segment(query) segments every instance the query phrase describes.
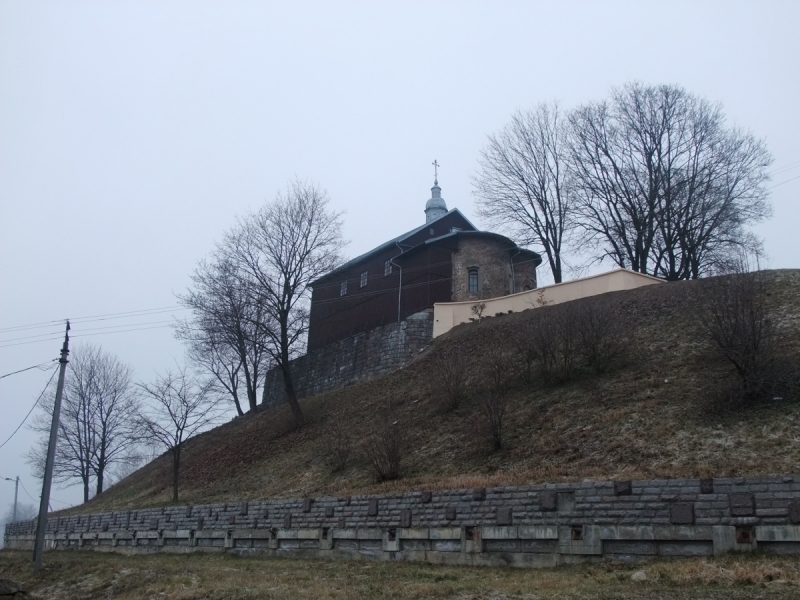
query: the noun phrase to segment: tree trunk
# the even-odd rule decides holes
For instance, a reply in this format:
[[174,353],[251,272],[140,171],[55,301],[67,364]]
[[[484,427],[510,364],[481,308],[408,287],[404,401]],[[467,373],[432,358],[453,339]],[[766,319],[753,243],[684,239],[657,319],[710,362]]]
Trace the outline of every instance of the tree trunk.
[[295,423],[298,426],[303,424],[303,414],[297,398],[296,392],[293,383],[287,359],[285,363],[281,364],[281,368],[288,405],[290,405]]
[[87,503],[89,500],[89,483],[88,478],[84,478],[83,482],[84,484],[83,489],[84,487],[84,503]]
[[288,313],[282,315],[281,322],[281,332],[280,365],[282,371],[287,401],[290,405],[296,426],[303,425],[303,414],[299,404],[290,371],[288,331],[287,330]]
[[97,472],[96,495],[100,495],[103,491],[104,481],[105,457],[105,443],[103,443],[101,447],[100,455],[98,459],[97,466]]
[[179,444],[173,448],[173,493],[172,498],[173,502],[178,502],[178,489],[179,475],[180,453],[181,449]]
[[237,391],[233,388],[232,394],[234,402],[237,412],[238,416],[242,416],[244,414],[239,400]]

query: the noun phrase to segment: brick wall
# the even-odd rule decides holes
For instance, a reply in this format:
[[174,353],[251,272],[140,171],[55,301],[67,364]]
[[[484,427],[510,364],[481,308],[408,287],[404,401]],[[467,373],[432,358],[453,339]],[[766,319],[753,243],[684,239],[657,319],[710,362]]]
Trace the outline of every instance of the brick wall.
[[[343,387],[356,382],[372,379],[395,371],[409,362],[432,340],[433,320],[433,309],[428,309],[413,314],[403,321],[382,326],[326,346],[292,361],[291,366],[295,388],[300,398]],[[286,402],[282,375],[279,369],[275,368],[267,373],[265,381],[264,406],[272,406]]]
[[[429,492],[335,498],[312,498],[160,508],[101,513],[49,519],[47,531],[48,547],[188,551],[217,548],[241,551],[292,552],[321,557],[337,553],[387,559],[402,559],[461,564],[512,564],[522,566],[548,565],[601,556],[629,560],[656,556],[700,556],[733,551],[800,553],[800,476],[736,479],[591,482]],[[32,548],[35,521],[8,524],[4,533],[7,547]]]

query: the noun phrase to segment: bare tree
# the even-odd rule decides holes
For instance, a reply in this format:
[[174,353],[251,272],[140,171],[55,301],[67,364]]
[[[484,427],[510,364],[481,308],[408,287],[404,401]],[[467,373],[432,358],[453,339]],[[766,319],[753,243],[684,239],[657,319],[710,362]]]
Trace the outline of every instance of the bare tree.
[[561,115],[558,103],[541,104],[532,110],[516,112],[509,124],[499,133],[489,137],[487,146],[481,151],[480,172],[473,180],[474,194],[481,202],[479,214],[494,226],[511,230],[523,244],[542,247],[556,284],[562,282],[563,260],[563,244],[574,225],[568,184],[567,151],[568,132],[567,123]]
[[271,328],[270,316],[252,292],[246,288],[234,262],[228,259],[224,248],[218,247],[209,261],[201,261],[192,276],[193,286],[183,295],[178,296],[179,302],[193,312],[191,319],[180,322],[176,328],[176,337],[187,343],[191,360],[214,378],[217,387],[231,398],[239,415],[243,414],[240,396],[242,382],[250,412],[257,409],[258,393],[269,363],[266,347],[269,339],[266,334]]
[[611,101],[589,104],[571,113],[570,172],[581,224],[599,259],[610,258],[620,266],[672,280],[696,278],[714,269],[717,263],[742,250],[759,251],[759,242],[746,227],[770,215],[765,182],[769,179],[766,170],[772,159],[763,142],[748,133],[726,127],[722,109],[675,86],[650,86],[634,83],[613,91]]
[[739,273],[713,278],[698,290],[695,300],[695,323],[702,337],[718,356],[732,367],[739,380],[738,400],[755,401],[771,398],[781,384],[780,362],[781,354],[780,342],[781,314],[769,305],[766,277],[762,271],[747,272],[743,268]]
[[251,301],[259,305],[267,317],[261,327],[265,337],[265,349],[282,373],[285,391],[296,424],[302,424],[303,416],[295,390],[289,362],[303,351],[308,325],[309,283],[333,269],[341,262],[344,244],[341,233],[341,214],[328,210],[329,199],[326,192],[314,184],[300,181],[292,182],[285,193],[279,193],[274,201],[239,221],[238,225],[227,235],[222,247],[228,260],[236,266],[237,273],[251,297]]
[[[131,369],[112,354],[104,352],[99,346],[78,346],[73,354],[65,381],[54,466],[54,480],[63,482],[78,478],[83,484],[85,503],[89,498],[90,481],[95,480],[97,495],[104,490],[106,472],[130,460],[137,442],[133,424],[138,405],[131,381]],[[43,398],[42,409],[30,428],[43,434],[41,441],[28,452],[28,460],[38,474],[43,473],[55,391]]]
[[172,455],[173,473],[173,501],[178,501],[180,459],[184,442],[198,432],[216,422],[221,413],[217,405],[215,395],[211,392],[211,382],[202,382],[184,367],[173,371],[168,369],[163,376],[158,376],[153,383],[139,383],[138,386],[145,400],[139,413],[138,423],[143,436],[165,448]]

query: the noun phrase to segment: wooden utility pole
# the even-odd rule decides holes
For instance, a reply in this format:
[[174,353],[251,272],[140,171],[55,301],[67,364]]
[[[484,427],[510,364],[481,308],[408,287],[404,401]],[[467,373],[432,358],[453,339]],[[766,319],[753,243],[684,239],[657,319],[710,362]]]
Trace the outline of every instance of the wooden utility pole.
[[38,571],[41,566],[47,522],[47,516],[52,478],[60,415],[60,411],[66,368],[68,362],[67,357],[69,353],[69,333],[70,328],[69,321],[67,321],[64,341],[61,352],[60,363],[60,370],[56,393],[43,482],[37,526],[34,553],[34,569]]

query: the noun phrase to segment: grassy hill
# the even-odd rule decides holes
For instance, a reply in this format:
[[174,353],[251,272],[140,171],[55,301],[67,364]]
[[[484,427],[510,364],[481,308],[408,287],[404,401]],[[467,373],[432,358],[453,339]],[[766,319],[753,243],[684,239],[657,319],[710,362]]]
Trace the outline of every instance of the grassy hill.
[[[437,340],[406,368],[380,379],[351,386],[302,401],[309,423],[296,430],[287,427],[288,413],[285,407],[234,420],[186,442],[181,475],[181,504],[264,498],[378,493],[410,489],[436,489],[592,479],[738,476],[800,472],[800,405],[786,398],[749,408],[724,409],[723,392],[733,380],[732,370],[699,342],[693,326],[694,294],[710,284],[708,280],[663,284],[576,301],[595,304],[620,325],[628,352],[622,362],[601,376],[585,372],[573,380],[559,385],[516,383],[510,391],[504,448],[495,452],[475,430],[479,409],[474,398],[449,411],[441,398],[435,366],[437,357],[456,346],[465,354],[470,378],[484,368],[487,347],[495,344],[511,352],[510,339],[536,312],[565,310],[561,304],[461,325]],[[75,511],[94,511],[169,504],[171,482],[169,457],[163,455]],[[797,365],[800,361],[800,269],[768,272],[768,302],[785,317],[782,325],[786,356]],[[390,418],[406,431],[410,445],[402,479],[378,484],[370,467],[368,441],[386,420],[387,409]],[[331,448],[344,431],[354,439],[349,466],[337,472],[331,466]]]

